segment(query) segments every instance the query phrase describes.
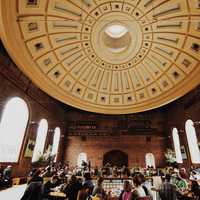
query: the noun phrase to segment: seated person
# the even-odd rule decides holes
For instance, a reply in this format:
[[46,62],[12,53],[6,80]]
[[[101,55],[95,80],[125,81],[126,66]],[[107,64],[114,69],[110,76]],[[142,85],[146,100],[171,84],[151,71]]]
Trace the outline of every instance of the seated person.
[[42,182],[43,184],[43,178],[39,175],[41,175],[41,170],[39,169],[34,169],[29,173],[28,178],[28,184],[32,182]]
[[82,185],[77,179],[75,175],[72,175],[68,185],[67,186],[64,190],[63,192],[65,193],[67,198],[69,199],[67,200],[75,200],[77,199],[78,191],[81,189]]
[[123,189],[119,197],[119,200],[132,200],[132,191],[131,193],[132,186],[129,181],[125,180],[127,181],[124,181]]
[[107,173],[106,169],[107,171],[106,167],[103,167],[101,170],[103,176],[106,176],[107,174]]
[[94,187],[94,185],[92,181],[91,175],[89,172],[87,173],[84,174],[84,179],[83,186],[84,184],[87,185],[89,188],[89,195],[91,195]]
[[99,175],[99,171],[97,166],[95,166],[94,171],[94,176],[98,176]]
[[55,176],[52,176],[51,180],[47,182],[43,185],[43,197],[47,199],[50,199],[49,194],[52,190],[53,191],[54,188],[58,186],[59,179],[58,176],[54,175]]
[[191,192],[194,194],[192,195],[198,199],[200,199],[200,187],[197,181],[192,180],[191,187]]
[[52,175],[51,171],[51,167],[49,166],[47,166],[42,174],[42,177],[51,177]]
[[153,199],[152,194],[149,187],[149,183],[146,179],[144,175],[141,173],[139,173],[138,176],[142,186],[144,190],[146,195],[149,196],[151,196]]
[[122,169],[121,173],[122,171],[122,176],[130,176],[130,171],[128,167],[124,166],[123,165]]
[[10,165],[6,167],[3,172],[3,186],[6,187],[10,187],[12,184],[12,176],[11,178],[12,171],[12,166]]
[[141,200],[143,199],[148,200],[149,198],[149,200],[151,199],[150,195],[149,197],[147,193],[146,195],[145,189],[143,188],[141,179],[139,175],[135,175],[133,178],[133,182],[135,187],[134,188],[132,195],[132,199],[134,200],[138,200],[142,199]]
[[101,199],[105,199],[106,197],[106,193],[103,188],[102,184],[104,179],[102,178],[104,177],[100,177],[97,179],[97,183],[93,190],[92,195],[95,196],[99,197]]
[[60,186],[60,191],[63,192],[64,192],[69,184],[68,179],[66,176],[63,180],[63,182]]
[[89,191],[90,193],[90,188],[88,184],[84,184],[81,189],[80,189],[78,193],[77,198],[76,200],[88,200],[90,196]]
[[181,195],[179,191],[177,186],[176,185],[171,183],[170,180],[171,180],[171,176],[170,174],[166,174],[165,178],[165,182],[163,182],[159,189],[153,189],[158,192],[159,192],[159,193],[161,200],[177,200],[179,195],[180,198]]
[[118,170],[117,166],[114,166],[113,169],[113,176],[116,177],[118,176]]
[[84,172],[85,171],[86,171],[88,166],[87,161],[86,163],[83,159],[81,165],[81,166]]

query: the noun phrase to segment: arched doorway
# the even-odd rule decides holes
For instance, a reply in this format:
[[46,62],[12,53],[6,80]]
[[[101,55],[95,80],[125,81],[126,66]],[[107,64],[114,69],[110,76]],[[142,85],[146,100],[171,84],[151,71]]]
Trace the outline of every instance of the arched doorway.
[[120,166],[118,167],[124,166],[122,165],[128,166],[128,154],[126,154],[126,153],[119,150],[114,150],[110,151],[104,154],[103,159],[103,165],[107,164],[105,163],[109,163],[113,166]]

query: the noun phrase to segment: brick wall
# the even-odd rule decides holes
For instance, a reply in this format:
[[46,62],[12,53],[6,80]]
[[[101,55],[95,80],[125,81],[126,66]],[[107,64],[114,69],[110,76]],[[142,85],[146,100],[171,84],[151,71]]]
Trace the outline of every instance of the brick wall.
[[[57,126],[61,128],[61,134],[65,134],[64,117],[64,113],[58,105],[57,101],[47,95],[34,85],[15,65],[9,57],[6,52],[1,43],[0,46],[0,119],[1,119],[4,107],[7,101],[12,97],[17,96],[25,100],[29,108],[30,116],[22,147],[20,158],[18,163],[12,163],[13,167],[13,176],[23,176],[27,174],[31,167],[31,158],[25,158],[24,155],[28,140],[31,139],[36,139],[36,135],[39,121],[43,118],[47,119],[49,128],[48,134],[45,147],[46,148],[52,143],[53,135],[53,131]],[[58,160],[60,160],[62,153],[64,139],[65,138],[61,137]],[[0,163],[1,164],[6,166],[9,163]]]
[[78,155],[82,152],[86,153],[93,166],[97,165],[102,167],[103,161],[103,155],[112,150],[121,150],[128,154],[130,167],[135,166],[145,166],[145,154],[150,152],[155,155],[156,163],[157,166],[164,166],[165,162],[164,153],[166,150],[168,140],[164,130],[165,119],[164,118],[163,109],[157,109],[146,112],[126,115],[107,115],[92,113],[71,108],[72,109],[66,109],[66,118],[68,139],[66,141],[66,147],[64,157],[64,162],[69,161],[71,166],[76,166]]
[[83,137],[73,136],[68,137],[65,154],[65,161],[69,161],[71,166],[76,166],[77,162],[78,155],[83,152],[86,153],[88,158],[91,162],[92,166],[102,166],[103,160],[103,155],[109,151],[114,150],[120,150],[128,154],[129,160],[129,167],[136,166],[145,166],[145,154],[150,152],[154,154],[157,166],[165,166],[164,160],[165,142],[165,138],[161,136],[152,136],[150,141],[144,136],[134,136],[116,136],[118,137],[100,136],[97,137],[93,136],[87,136]]

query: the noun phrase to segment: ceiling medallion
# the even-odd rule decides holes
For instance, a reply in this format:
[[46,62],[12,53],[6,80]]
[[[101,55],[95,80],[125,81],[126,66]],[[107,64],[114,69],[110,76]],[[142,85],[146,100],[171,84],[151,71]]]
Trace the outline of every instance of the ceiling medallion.
[[199,65],[200,57],[200,17],[198,0],[162,0],[158,1],[150,0],[111,0],[2,0],[0,4],[0,24],[1,38],[9,53],[21,70],[36,84],[48,94],[69,105],[92,112],[111,114],[119,114],[139,112],[159,107],[172,101],[184,95],[200,83],[200,69]]

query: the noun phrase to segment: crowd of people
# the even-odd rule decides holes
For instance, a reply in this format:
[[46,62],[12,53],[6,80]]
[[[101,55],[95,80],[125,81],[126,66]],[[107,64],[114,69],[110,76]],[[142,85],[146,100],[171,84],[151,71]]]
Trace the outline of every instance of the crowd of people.
[[[29,176],[28,180],[28,184],[25,192],[21,199],[22,200],[50,200],[55,199],[50,194],[51,191],[58,191],[63,192],[68,200],[81,200],[96,199],[103,200],[110,199],[110,193],[105,190],[103,186],[104,177],[101,176],[97,178],[95,185],[90,172],[85,172],[83,179],[72,174],[69,180],[60,175],[56,174],[53,175],[50,180],[44,183],[43,178],[41,175],[43,173],[39,170],[33,171]],[[138,174],[133,177],[134,188],[130,181],[126,180],[124,183],[123,189],[120,194],[119,199],[124,200],[138,200],[141,196],[141,198],[145,198],[150,200],[152,198],[150,193],[145,185],[141,185],[146,181],[142,174]],[[59,199],[59,197],[55,198]]]
[[[105,164],[104,166],[100,168],[97,166],[96,166],[93,168],[91,168],[90,163],[89,161],[88,164],[84,161],[82,161],[81,167],[79,166],[75,166],[75,168],[71,169],[71,171],[69,167],[69,172],[74,174],[78,176],[82,176],[85,172],[86,171],[90,171],[91,175],[94,176],[113,177],[129,177],[133,175],[135,173],[140,171],[142,169],[137,167],[129,168],[125,165],[121,166],[123,167],[113,166],[109,163]],[[157,173],[157,172],[152,166],[148,166],[148,167],[143,170],[145,170],[144,173],[150,175]]]
[[[113,199],[111,192],[106,188],[104,183],[109,180],[119,179],[122,180],[123,188],[120,188],[120,194],[114,198],[116,199],[123,200],[151,200],[156,198],[152,195],[156,193],[157,199],[166,200],[200,200],[200,188],[198,182],[200,178],[200,173],[199,169],[192,169],[189,175],[185,169],[170,168],[157,170],[152,167],[130,169],[126,166],[120,167],[112,166],[108,163],[104,167],[100,168],[97,167],[91,168],[90,164],[83,161],[82,165],[79,167],[70,168],[68,164],[64,165],[60,163],[57,164],[53,163],[44,168],[36,169],[31,170],[27,178],[27,187],[21,199],[22,200],[52,200],[56,198],[50,194],[53,192],[58,191],[65,195],[65,199],[72,200],[87,200],[91,199],[98,200],[104,200]],[[3,177],[5,187],[9,186],[12,183],[7,183],[11,181],[11,175],[12,167],[8,166],[3,170],[1,170],[1,177]],[[59,196],[55,199],[62,199],[64,198]]]

